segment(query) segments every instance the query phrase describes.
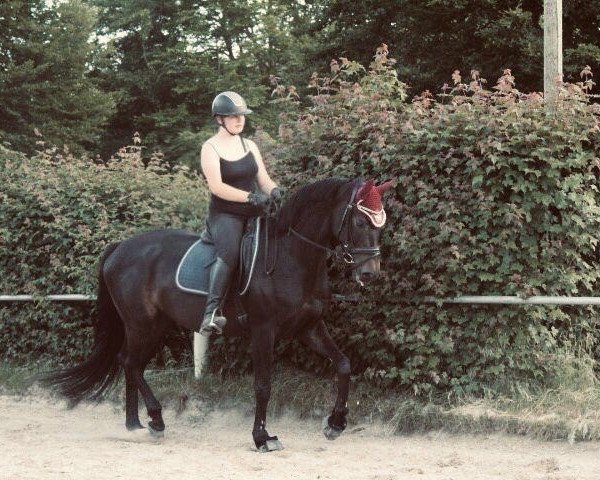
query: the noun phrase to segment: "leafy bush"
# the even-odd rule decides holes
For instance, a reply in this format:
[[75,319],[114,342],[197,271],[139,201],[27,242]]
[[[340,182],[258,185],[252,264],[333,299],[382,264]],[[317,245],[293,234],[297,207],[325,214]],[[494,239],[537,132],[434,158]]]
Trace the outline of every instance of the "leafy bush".
[[[600,108],[586,101],[590,83],[564,86],[555,105],[544,105],[539,94],[523,94],[514,89],[514,79],[507,70],[490,91],[476,71],[467,85],[455,71],[452,85],[435,97],[427,92],[407,103],[406,86],[398,79],[384,45],[368,70],[346,59],[331,63],[332,76],[312,75],[311,84],[316,90],[309,107],[302,107],[295,90],[275,85],[284,105],[278,141],[259,131],[258,139],[272,175],[290,189],[325,176],[397,178],[396,188],[387,199],[388,220],[382,240],[383,276],[376,284],[359,291],[338,266],[333,269],[334,290],[359,295],[360,305],[334,304],[327,321],[335,338],[351,358],[355,373],[375,382],[420,393],[443,389],[459,393],[480,391],[494,386],[500,378],[544,381],[560,363],[554,361],[565,348],[587,354],[599,348],[594,308],[466,306],[412,302],[424,296],[449,297],[456,295],[594,295],[598,288],[597,235],[600,219],[597,182],[600,171]],[[0,291],[26,293],[95,292],[94,266],[104,245],[142,230],[167,227],[201,230],[207,197],[194,175],[164,169],[159,159],[144,167],[136,144],[106,166],[49,151],[32,159],[1,149]],[[82,356],[90,342],[79,334],[81,324],[90,325],[85,308],[42,304],[0,308],[2,357],[13,360],[54,357],[71,362]],[[219,339],[212,351],[215,370],[247,370],[250,357],[239,354],[244,342]],[[278,345],[278,357],[293,365],[319,372],[330,371],[329,363],[292,342]]]
[[[280,144],[269,152],[279,160],[279,173],[289,186],[304,183],[321,176],[336,175],[398,179],[396,189],[387,201],[388,221],[383,238],[383,279],[360,295],[364,301],[357,306],[340,305],[332,314],[331,327],[340,343],[353,359],[355,371],[384,383],[412,388],[416,392],[430,391],[434,386],[462,391],[478,391],[497,380],[499,374],[531,380],[551,373],[553,356],[565,342],[596,349],[595,308],[565,309],[554,307],[467,307],[406,302],[417,297],[451,297],[457,295],[595,295],[600,271],[595,258],[600,214],[597,182],[600,165],[600,108],[586,101],[591,82],[563,86],[557,103],[545,106],[539,93],[526,95],[516,91],[511,73],[507,69],[492,90],[485,89],[485,82],[475,71],[469,84],[463,83],[458,72],[453,75],[454,85],[436,97],[427,92],[406,103],[406,87],[397,78],[385,46],[380,47],[368,72],[346,59],[333,63],[331,77],[312,76],[316,93],[308,110],[290,107],[282,119]],[[354,291],[355,287],[337,277],[337,290]],[[294,97],[287,94],[286,102],[295,103]]]
[[[198,178],[185,170],[168,171],[157,157],[146,166],[141,162],[141,147],[137,136],[134,146],[122,149],[117,158],[105,164],[99,164],[51,149],[31,158],[0,148],[0,180],[2,184],[0,195],[0,292],[39,295],[55,293],[73,293],[96,294],[96,265],[101,253],[108,244],[142,231],[163,228],[183,228],[195,231],[202,230],[208,195]],[[42,303],[34,304],[0,304],[0,344],[4,346],[2,356],[15,361],[53,358],[75,360],[84,356],[89,342],[89,331],[80,334],[81,325],[90,326],[90,307]]]

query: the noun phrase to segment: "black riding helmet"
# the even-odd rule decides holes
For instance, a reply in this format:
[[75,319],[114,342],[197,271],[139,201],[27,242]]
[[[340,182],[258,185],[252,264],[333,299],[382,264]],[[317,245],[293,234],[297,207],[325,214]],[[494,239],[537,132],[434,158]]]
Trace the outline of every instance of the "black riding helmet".
[[223,116],[240,115],[247,115],[253,112],[247,106],[246,102],[243,97],[236,93],[231,91],[227,91],[219,94],[215,97],[212,103],[212,115],[215,116],[219,115]]

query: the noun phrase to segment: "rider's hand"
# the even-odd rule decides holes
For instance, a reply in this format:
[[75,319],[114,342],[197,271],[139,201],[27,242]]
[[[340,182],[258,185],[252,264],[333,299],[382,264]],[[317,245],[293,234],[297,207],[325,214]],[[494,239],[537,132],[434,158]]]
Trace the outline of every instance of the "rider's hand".
[[282,190],[278,187],[275,187],[271,190],[270,195],[271,199],[278,204],[282,201],[283,194]]
[[267,209],[270,203],[270,197],[265,194],[261,192],[251,192],[248,196],[248,203],[249,203],[264,210]]

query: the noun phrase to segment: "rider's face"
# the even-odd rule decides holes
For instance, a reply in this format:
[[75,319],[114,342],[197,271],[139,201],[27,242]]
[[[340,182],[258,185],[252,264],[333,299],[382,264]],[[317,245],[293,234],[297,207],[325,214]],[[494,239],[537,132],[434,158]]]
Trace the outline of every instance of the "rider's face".
[[231,115],[229,116],[225,116],[221,117],[222,119],[222,123],[230,133],[235,134],[239,134],[243,131],[245,124],[245,115]]

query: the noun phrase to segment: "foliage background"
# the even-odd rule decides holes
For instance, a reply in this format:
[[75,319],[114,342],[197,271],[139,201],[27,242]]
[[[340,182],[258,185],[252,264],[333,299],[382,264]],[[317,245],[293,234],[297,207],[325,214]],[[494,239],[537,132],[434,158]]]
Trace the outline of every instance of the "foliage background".
[[[375,285],[361,292],[333,265],[335,291],[360,295],[359,305],[336,304],[327,319],[334,336],[353,361],[354,373],[370,381],[420,394],[442,390],[460,394],[499,388],[503,378],[514,388],[521,383],[543,382],[559,371],[564,354],[595,358],[598,345],[594,307],[469,307],[406,303],[403,299],[421,296],[486,295],[593,295],[598,288],[597,235],[600,219],[598,200],[600,110],[587,96],[591,83],[586,69],[583,83],[565,85],[555,106],[545,106],[537,93],[523,94],[514,88],[515,80],[508,70],[490,90],[476,71],[467,82],[456,71],[450,80],[452,86],[436,97],[426,94],[407,102],[406,84],[400,81],[384,44],[368,68],[344,58],[331,62],[331,73],[311,76],[312,96],[302,99],[294,88],[277,84],[275,105],[282,113],[276,141],[264,130],[256,134],[272,173],[290,190],[322,176],[357,176],[398,179],[394,192],[387,198],[388,220],[383,239],[384,277]],[[104,244],[141,230],[166,227],[201,229],[207,194],[199,185],[198,177],[186,169],[168,169],[156,155],[145,166],[138,138],[106,166],[49,149],[31,158],[2,149],[2,201],[0,209],[0,288],[40,294],[51,291],[93,293],[93,266]],[[2,308],[2,345],[9,346],[3,357],[18,361],[51,358],[70,362],[82,356],[89,345],[81,340],[76,308],[39,305],[28,308]],[[250,368],[245,342],[219,340],[212,351],[213,368],[222,372],[239,371]],[[314,372],[329,372],[329,364],[291,342],[278,346],[278,359]]]
[[[217,92],[230,89],[243,93],[256,113],[249,125],[250,132],[259,125],[274,137],[278,128],[277,110],[270,104],[273,78],[287,85],[294,85],[303,98],[308,93],[307,80],[314,71],[323,74],[332,58],[347,57],[368,66],[375,48],[386,42],[399,62],[393,67],[406,84],[408,99],[425,91],[438,92],[455,68],[466,73],[475,68],[493,82],[509,67],[518,79],[520,91],[542,91],[543,2],[536,0],[399,0],[389,1],[307,0],[295,2],[280,0],[179,0],[173,3],[160,0],[7,0],[0,3],[0,140],[12,149],[32,154],[35,150],[35,128],[52,144],[109,158],[137,132],[144,138],[146,160],[157,150],[164,152],[170,163],[197,168],[195,149],[211,130],[210,103]],[[563,37],[566,80],[579,81],[579,71],[588,64],[594,72],[600,72],[600,0],[571,0],[564,2]]]
[[[389,221],[384,238],[384,276],[380,283],[359,294],[361,305],[335,304],[329,319],[334,336],[352,358],[355,373],[376,382],[421,393],[442,389],[459,393],[492,388],[501,377],[526,382],[548,379],[560,366],[561,355],[598,356],[595,308],[520,307],[466,307],[401,303],[401,297],[467,294],[594,295],[597,289],[598,173],[598,97],[590,97],[591,71],[600,72],[600,0],[564,2],[565,73],[569,81],[552,111],[541,106],[543,2],[522,0],[282,1],[142,0],[5,0],[0,7],[0,293],[94,293],[95,262],[105,244],[147,229],[170,227],[200,230],[208,197],[196,174],[198,146],[213,132],[209,103],[217,92],[230,89],[241,92],[255,111],[247,128],[260,145],[275,177],[290,190],[320,176],[397,177],[397,186],[388,200]],[[0,358],[18,362],[45,361],[72,362],[83,357],[89,345],[90,308],[39,302],[35,305],[0,304]],[[243,343],[218,341],[212,363],[225,372],[250,368]],[[328,363],[289,343],[279,346],[279,358],[316,372],[328,371]],[[333,266],[336,291],[356,294],[351,283]],[[374,47],[385,42],[399,61],[391,61],[384,46],[367,69]]]
[[[341,306],[334,312],[336,336],[348,352],[354,352],[355,367],[366,376],[388,384],[408,386],[417,392],[428,391],[434,385],[452,388],[456,392],[480,390],[506,376],[524,381],[543,378],[561,365],[555,361],[560,350],[594,353],[597,348],[596,313],[594,308],[564,309],[549,307],[469,307],[430,305],[410,305],[398,300],[423,296],[448,297],[459,295],[594,295],[598,288],[597,244],[600,119],[598,105],[589,104],[585,93],[593,84],[589,81],[563,87],[560,102],[552,108],[543,105],[539,94],[523,94],[514,88],[515,80],[508,69],[491,90],[475,70],[465,82],[456,71],[447,90],[437,97],[425,94],[405,104],[406,85],[399,81],[385,44],[366,73],[359,64],[342,59],[331,64],[331,75],[313,78],[313,107],[285,117],[281,125],[282,141],[272,153],[281,160],[279,173],[290,185],[324,175],[361,175],[381,179],[397,177],[395,195],[387,201],[389,220],[384,233],[384,279],[361,294],[362,302],[356,307]],[[349,283],[338,283],[337,288],[348,292]]]
[[[0,147],[0,181],[3,186],[0,194],[0,291],[42,295],[58,292],[65,293],[96,294],[96,264],[101,253],[108,244],[143,231],[164,228],[187,228],[194,231],[202,230],[208,197],[206,190],[199,187],[199,178],[185,168],[167,171],[157,157],[146,166],[142,161],[139,137],[135,137],[133,146],[121,149],[117,158],[108,164],[99,164],[49,148],[30,158]],[[18,362],[45,361],[73,362],[81,359],[88,351],[93,314],[86,304],[67,305],[40,301],[34,304],[0,304],[0,341],[2,358]]]

